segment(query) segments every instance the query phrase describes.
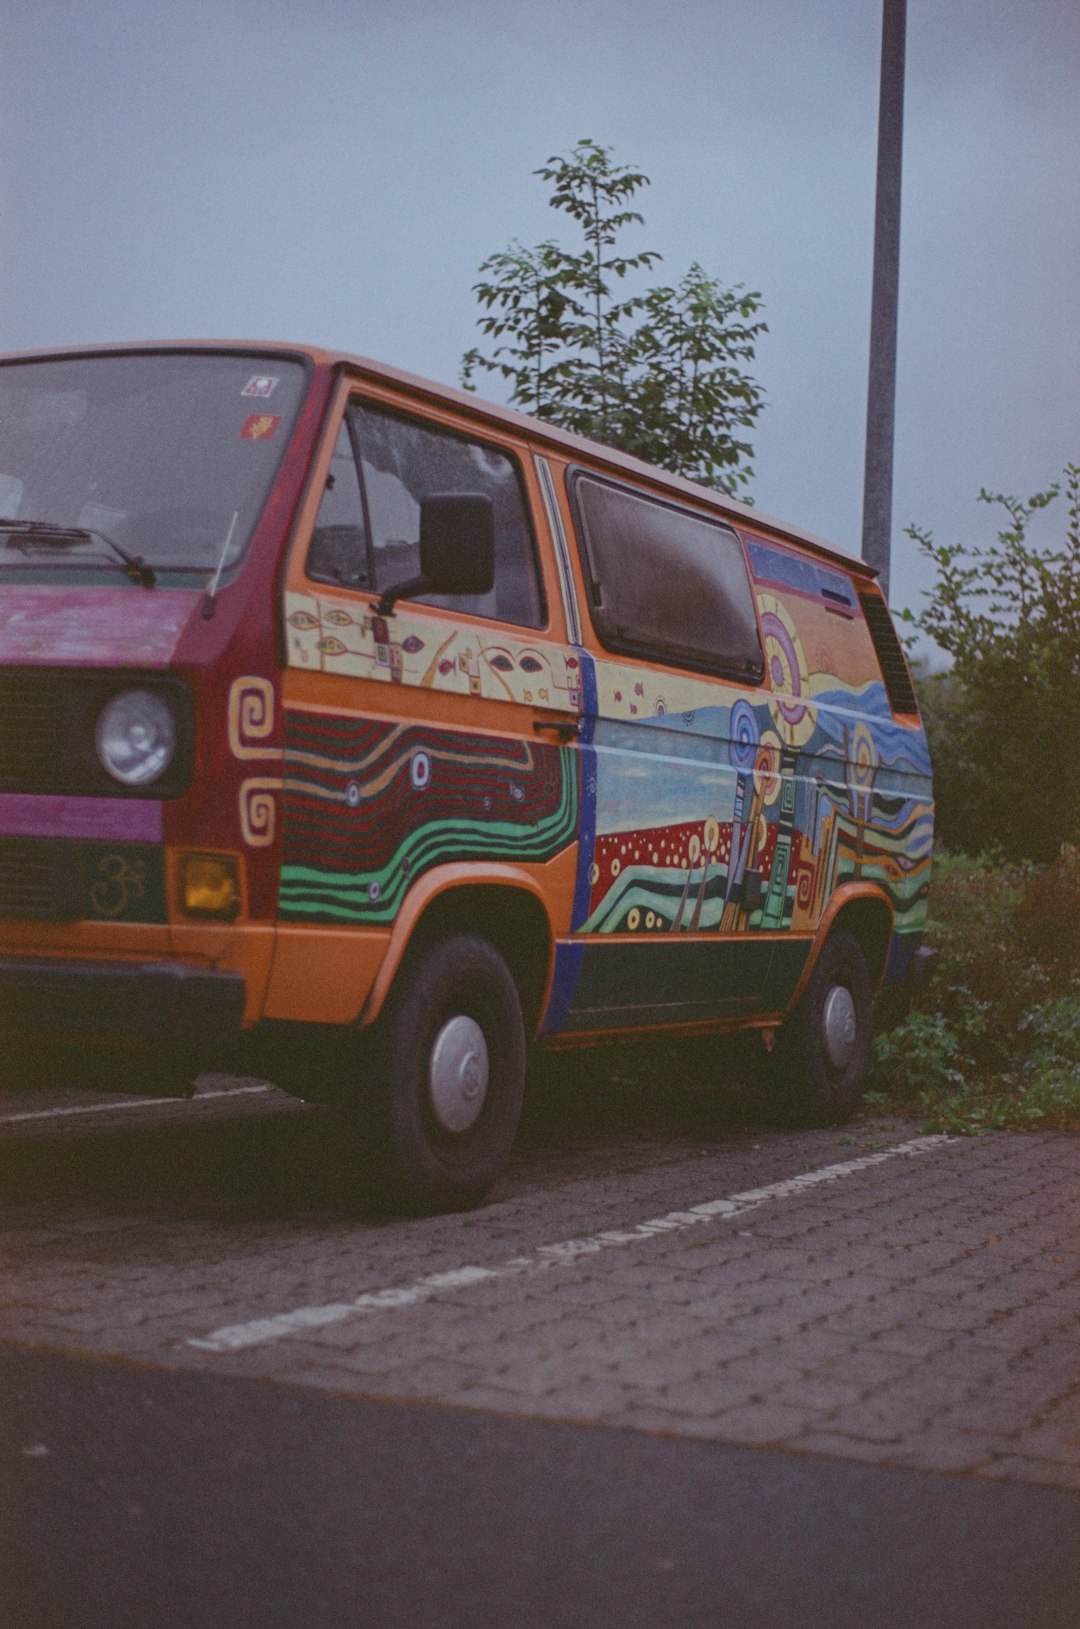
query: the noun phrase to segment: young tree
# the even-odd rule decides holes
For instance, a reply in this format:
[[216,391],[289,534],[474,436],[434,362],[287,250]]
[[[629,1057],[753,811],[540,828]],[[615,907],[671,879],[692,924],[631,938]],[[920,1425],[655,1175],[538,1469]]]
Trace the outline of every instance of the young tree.
[[535,173],[555,185],[549,203],[578,224],[582,242],[576,251],[549,240],[529,249],[516,242],[483,262],[474,290],[486,314],[477,319],[482,333],[495,344],[486,356],[475,346],[463,358],[462,383],[473,390],[479,372],[493,373],[509,384],[511,403],[551,422],[618,447],[707,484],[730,489],[747,485],[752,475],[750,442],[744,438],[762,409],[762,392],[743,366],[753,362],[755,341],[767,326],[757,318],[761,296],[741,288],[725,289],[696,263],[677,285],[635,291],[623,279],[650,269],[661,256],[649,249],[630,254],[621,245],[626,229],[644,223],[639,211],[628,206],[649,179],[639,171],[613,164],[611,150],[584,138],[567,157],[554,156]]
[[[1004,511],[1008,522],[986,548],[936,542],[929,531],[913,526],[906,530],[935,567],[935,581],[923,610],[906,618],[952,658],[952,669],[922,685],[934,754],[939,833],[948,846],[971,854],[997,849],[1012,860],[1051,861],[1064,845],[1080,843],[1080,757],[1074,745],[1080,737],[1080,466],[1069,463],[1059,484],[1024,501],[982,490],[979,500]],[[1065,537],[1061,547],[1041,552],[1029,541],[1030,520],[1059,497],[1064,486],[1066,498]]]

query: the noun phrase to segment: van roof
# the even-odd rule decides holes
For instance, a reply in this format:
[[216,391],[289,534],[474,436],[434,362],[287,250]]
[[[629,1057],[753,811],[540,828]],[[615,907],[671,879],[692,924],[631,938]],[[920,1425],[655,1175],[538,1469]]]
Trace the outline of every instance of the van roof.
[[414,396],[466,410],[477,419],[515,431],[530,439],[647,482],[656,489],[688,497],[715,510],[731,523],[795,543],[870,580],[878,575],[873,567],[804,529],[778,519],[749,504],[590,439],[456,387],[445,385],[360,355],[298,343],[250,340],[194,339],[189,340],[145,341],[38,349],[0,354],[0,363],[140,352],[213,352],[279,356],[307,360],[315,366],[401,387]]

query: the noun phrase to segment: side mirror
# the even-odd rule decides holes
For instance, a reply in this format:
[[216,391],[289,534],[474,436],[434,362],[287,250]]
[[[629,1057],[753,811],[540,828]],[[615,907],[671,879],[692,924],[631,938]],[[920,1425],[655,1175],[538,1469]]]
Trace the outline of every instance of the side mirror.
[[495,533],[493,503],[485,494],[433,494],[421,500],[419,549],[421,571],[419,577],[388,587],[374,607],[378,616],[390,615],[397,600],[428,593],[445,597],[487,594],[494,584]]
[[495,537],[493,505],[489,496],[473,494],[437,494],[422,499],[420,513],[420,558],[421,574],[428,584],[428,591],[444,595],[480,595],[488,593],[493,586]]

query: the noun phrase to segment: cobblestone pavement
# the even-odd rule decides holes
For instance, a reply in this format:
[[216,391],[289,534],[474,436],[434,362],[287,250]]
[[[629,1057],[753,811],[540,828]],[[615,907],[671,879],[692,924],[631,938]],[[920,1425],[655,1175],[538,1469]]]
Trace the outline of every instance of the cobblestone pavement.
[[332,1389],[342,1393],[595,1424],[998,1479],[1080,1488],[1080,1139],[1045,1132],[931,1140],[899,1121],[865,1119],[846,1131],[783,1132],[744,1125],[701,1097],[635,1098],[616,1110],[569,1104],[528,1124],[514,1166],[488,1206],[466,1216],[384,1221],[351,1212],[328,1180],[324,1122],[270,1094],[249,1094],[236,1118],[209,1085],[188,1109],[148,1109],[152,1128],[130,1110],[104,1122],[0,1119],[1,1339]]

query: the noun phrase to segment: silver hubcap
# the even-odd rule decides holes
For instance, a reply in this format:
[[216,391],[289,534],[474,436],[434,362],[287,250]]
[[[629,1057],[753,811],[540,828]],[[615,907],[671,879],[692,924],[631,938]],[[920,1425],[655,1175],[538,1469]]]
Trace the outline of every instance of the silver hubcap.
[[826,1054],[833,1067],[839,1071],[845,1069],[854,1055],[857,1039],[857,1023],[855,1003],[850,991],[842,985],[837,985],[830,990],[824,1004],[822,1027],[822,1037]]
[[429,1067],[429,1091],[435,1118],[444,1130],[455,1133],[467,1131],[475,1124],[483,1108],[489,1084],[489,1053],[483,1030],[475,1020],[465,1015],[458,1015],[448,1020],[439,1031],[432,1049]]

